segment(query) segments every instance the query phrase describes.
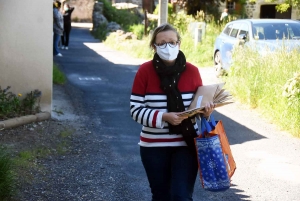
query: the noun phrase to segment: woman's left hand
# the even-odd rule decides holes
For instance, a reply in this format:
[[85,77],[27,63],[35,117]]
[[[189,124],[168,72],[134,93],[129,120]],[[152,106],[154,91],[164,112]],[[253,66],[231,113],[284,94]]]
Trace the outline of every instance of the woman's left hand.
[[205,109],[203,115],[205,117],[209,117],[214,110],[215,106],[213,102],[208,102],[207,104],[206,102]]

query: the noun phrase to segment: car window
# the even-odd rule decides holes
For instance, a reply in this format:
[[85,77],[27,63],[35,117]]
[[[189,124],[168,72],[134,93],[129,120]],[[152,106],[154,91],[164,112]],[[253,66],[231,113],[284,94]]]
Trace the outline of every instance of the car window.
[[236,23],[234,24],[233,25],[232,30],[230,34],[231,37],[236,37],[239,30],[241,24],[240,23]]
[[300,23],[262,23],[260,24],[255,24],[253,27],[253,37],[260,40],[274,40],[279,39],[277,40],[288,39],[300,39]]
[[248,35],[248,33],[249,29],[247,24],[246,23],[242,23],[240,27],[240,30],[238,35],[245,34],[247,37]]
[[227,35],[229,35],[231,31],[232,27],[232,24],[230,24],[224,29],[223,33]]

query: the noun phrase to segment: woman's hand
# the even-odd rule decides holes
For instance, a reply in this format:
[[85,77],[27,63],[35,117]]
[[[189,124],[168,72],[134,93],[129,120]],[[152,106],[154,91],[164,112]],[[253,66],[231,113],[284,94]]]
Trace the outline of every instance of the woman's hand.
[[176,115],[179,113],[171,112],[169,113],[164,113],[162,117],[163,122],[164,121],[168,121],[167,122],[173,125],[178,125],[185,119],[189,117],[187,116],[180,116]]
[[205,117],[209,117],[214,110],[215,106],[213,103],[214,102],[208,102],[205,106],[204,112],[203,115]]

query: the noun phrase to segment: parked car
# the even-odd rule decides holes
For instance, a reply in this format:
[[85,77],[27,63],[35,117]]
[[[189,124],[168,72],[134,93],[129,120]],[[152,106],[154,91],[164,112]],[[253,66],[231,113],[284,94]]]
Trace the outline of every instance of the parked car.
[[213,57],[217,76],[228,70],[231,65],[232,61],[231,56],[235,45],[239,45],[241,44],[256,48],[263,55],[265,48],[272,51],[279,47],[281,47],[283,44],[290,49],[295,48],[300,46],[300,22],[295,20],[285,19],[240,19],[242,20],[237,20],[227,23],[224,29],[221,33],[216,39],[214,47]]

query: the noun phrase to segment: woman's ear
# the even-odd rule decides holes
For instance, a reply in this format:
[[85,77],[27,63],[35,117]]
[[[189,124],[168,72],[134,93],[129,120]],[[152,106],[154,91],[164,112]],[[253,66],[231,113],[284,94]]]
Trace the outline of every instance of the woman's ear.
[[156,46],[154,45],[152,45],[152,48],[155,53],[156,51]]

